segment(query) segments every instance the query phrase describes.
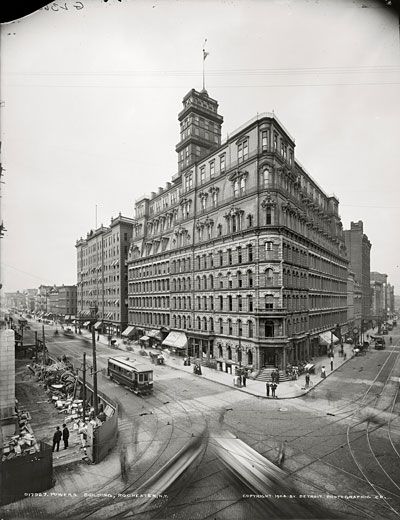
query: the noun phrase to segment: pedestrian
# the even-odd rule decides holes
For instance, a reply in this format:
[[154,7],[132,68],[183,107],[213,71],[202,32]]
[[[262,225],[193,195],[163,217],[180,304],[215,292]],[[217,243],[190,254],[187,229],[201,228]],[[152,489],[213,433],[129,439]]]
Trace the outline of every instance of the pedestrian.
[[127,483],[128,479],[127,462],[127,450],[125,446],[124,446],[120,449],[119,458],[120,460],[121,476],[124,483]]
[[309,388],[310,378],[310,374],[307,372],[305,376],[305,380],[306,384],[305,387],[308,388]]
[[266,396],[269,397],[270,395],[270,384],[268,381],[266,384]]
[[331,358],[330,363],[331,371],[333,371],[333,364],[334,366],[333,358]]
[[322,366],[321,371],[321,378],[326,378],[326,371],[325,366]]
[[277,368],[276,370],[276,374],[275,381],[278,385],[279,384],[280,378],[279,370]]
[[344,358],[345,361],[347,358],[347,354],[345,351],[343,356]]
[[100,336],[98,332],[97,339],[98,342],[100,340]]
[[52,449],[53,453],[56,447],[57,448],[57,452],[59,451],[59,447],[62,436],[59,425],[58,427],[57,425],[56,430],[53,436],[53,445]]
[[67,427],[66,424],[63,424],[62,438],[63,438],[64,445],[64,449],[68,449],[69,431]]
[[271,378],[272,384],[275,380],[275,373],[274,369],[271,373]]
[[390,335],[389,341],[390,339],[390,344],[392,344],[392,338]]
[[246,375],[244,374],[243,373],[242,380],[243,387],[246,387]]

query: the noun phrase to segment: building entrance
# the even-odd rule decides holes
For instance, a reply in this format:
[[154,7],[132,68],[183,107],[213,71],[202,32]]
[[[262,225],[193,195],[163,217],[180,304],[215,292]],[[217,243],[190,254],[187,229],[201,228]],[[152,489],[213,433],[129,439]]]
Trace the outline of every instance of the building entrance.
[[263,366],[266,366],[271,365],[275,366],[276,356],[275,348],[265,348],[263,352]]

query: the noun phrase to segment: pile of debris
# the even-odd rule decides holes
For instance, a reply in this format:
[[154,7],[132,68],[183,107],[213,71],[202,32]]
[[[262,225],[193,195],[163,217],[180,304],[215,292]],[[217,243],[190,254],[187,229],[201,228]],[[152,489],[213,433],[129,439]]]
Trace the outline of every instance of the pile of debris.
[[[1,461],[9,460],[15,457],[34,453],[40,451],[40,446],[35,437],[32,428],[29,423],[31,419],[30,412],[22,410],[17,410],[18,422],[17,434],[10,437],[10,439],[3,444]],[[15,403],[18,403],[17,399]]]
[[49,365],[33,364],[33,370],[37,376],[39,381],[43,382],[46,389],[53,389],[59,391],[65,396],[73,392],[77,378],[72,365],[64,355],[62,359]]

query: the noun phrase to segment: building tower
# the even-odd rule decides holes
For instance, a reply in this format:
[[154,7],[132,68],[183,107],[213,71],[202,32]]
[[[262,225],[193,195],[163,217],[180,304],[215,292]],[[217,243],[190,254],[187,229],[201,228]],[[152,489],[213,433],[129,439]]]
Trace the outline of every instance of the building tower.
[[221,128],[223,120],[222,116],[218,114],[218,102],[210,97],[205,89],[199,92],[192,88],[183,99],[183,110],[179,113],[178,118],[180,122],[180,141],[176,146],[176,151],[178,154],[178,171],[181,172],[192,165],[211,152],[221,146]]

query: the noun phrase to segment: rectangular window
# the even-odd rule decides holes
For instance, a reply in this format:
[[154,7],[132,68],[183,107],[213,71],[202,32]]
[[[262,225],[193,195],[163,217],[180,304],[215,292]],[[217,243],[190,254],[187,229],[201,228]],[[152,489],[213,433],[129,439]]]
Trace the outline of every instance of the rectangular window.
[[220,171],[223,172],[225,171],[225,164],[226,166],[225,159],[225,154],[220,157]]
[[276,152],[278,148],[278,137],[276,133],[274,133],[273,144],[273,148],[275,153]]
[[210,165],[210,176],[212,177],[215,173],[215,162],[214,160],[209,163]]
[[261,134],[262,140],[262,150],[266,150],[268,149],[269,133],[268,131],[262,131],[262,136]]
[[205,181],[205,166],[202,166],[200,169],[200,183],[204,183]]

